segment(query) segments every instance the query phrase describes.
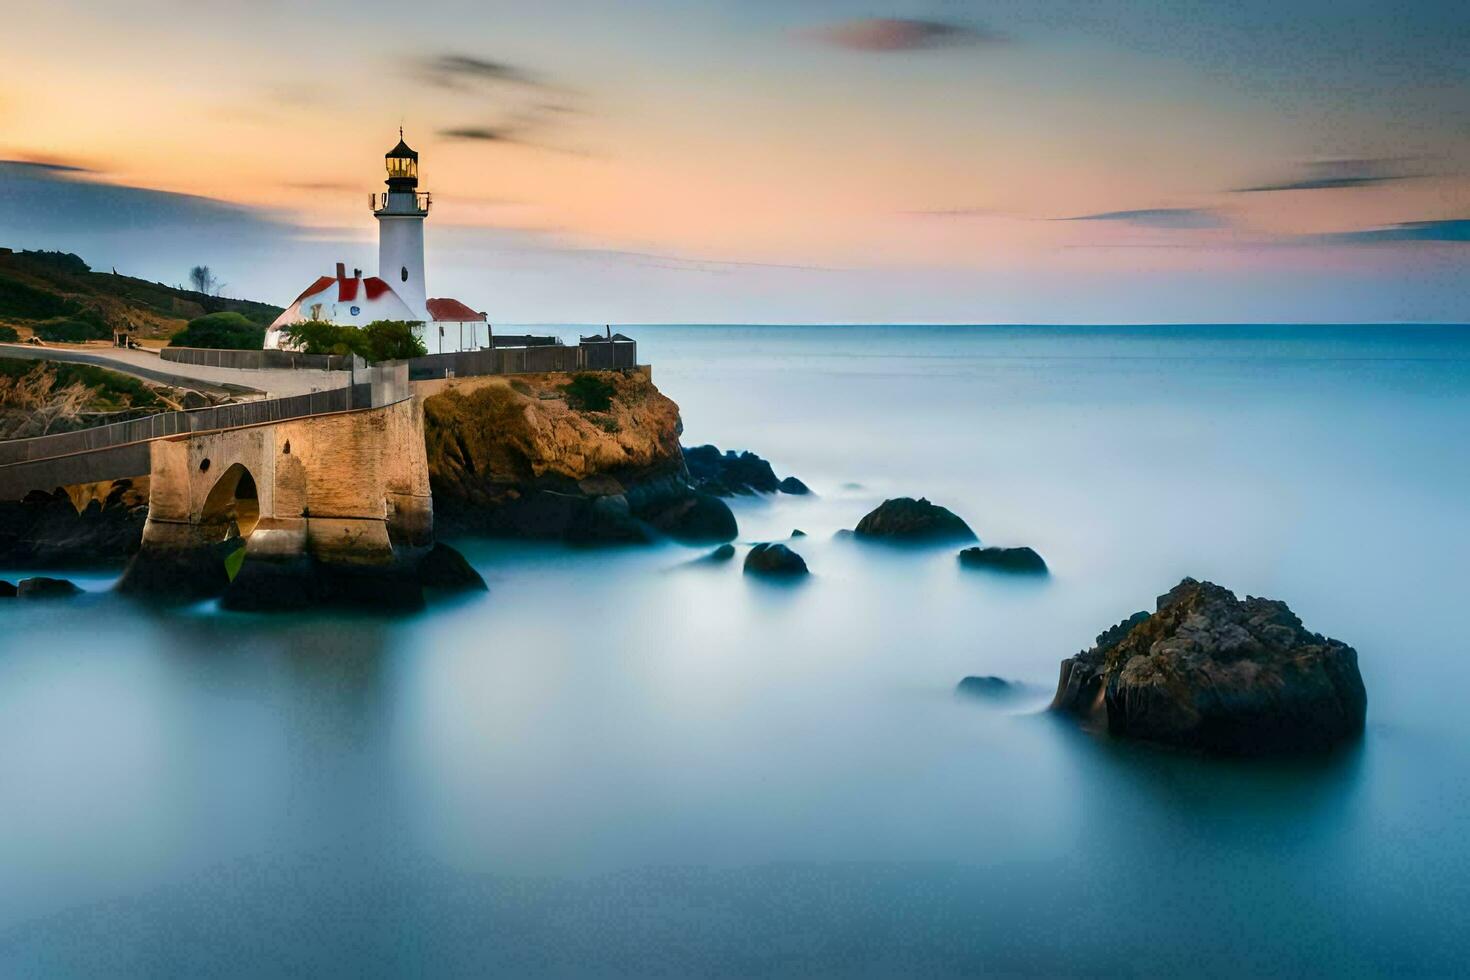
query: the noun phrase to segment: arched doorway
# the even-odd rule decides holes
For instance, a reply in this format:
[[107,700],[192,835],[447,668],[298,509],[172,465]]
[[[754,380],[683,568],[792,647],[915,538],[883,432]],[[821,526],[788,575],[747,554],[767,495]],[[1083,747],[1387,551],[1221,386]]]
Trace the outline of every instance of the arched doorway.
[[[201,512],[201,524],[221,526],[221,540],[227,540],[233,537],[247,538],[259,523],[260,511],[257,487],[254,478],[242,464],[235,463],[220,475],[208,494]],[[209,461],[201,462],[201,469]]]

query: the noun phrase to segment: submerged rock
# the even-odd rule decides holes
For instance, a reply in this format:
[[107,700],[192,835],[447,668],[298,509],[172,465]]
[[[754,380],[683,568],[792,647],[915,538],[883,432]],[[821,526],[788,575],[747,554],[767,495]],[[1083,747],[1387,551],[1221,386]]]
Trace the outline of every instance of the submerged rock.
[[81,594],[83,590],[69,580],[45,577],[33,577],[20,580],[15,589],[16,597],[24,599],[57,598],[69,597]]
[[970,676],[963,678],[954,691],[957,696],[994,700],[1009,699],[1022,692],[1022,686],[992,675]]
[[806,537],[806,532],[800,529],[793,529],[790,536],[793,538]]
[[807,575],[809,570],[803,558],[782,543],[762,543],[754,546],[745,558],[743,569],[746,574],[775,577],[798,577]]
[[1052,709],[1076,715],[1112,733],[1184,747],[1234,754],[1286,754],[1324,750],[1362,733],[1367,701],[1354,650],[1341,642],[1308,631],[1284,603],[1252,596],[1242,601],[1220,586],[1187,578],[1158,600],[1155,613],[1140,612],[1100,635],[1095,646],[1063,661]]
[[734,558],[735,554],[735,547],[731,544],[727,543],[721,545],[704,557],[704,561],[715,563],[720,563],[728,561]]
[[15,597],[17,593],[17,589],[14,584],[0,579],[0,598],[8,598]]
[[1020,547],[1006,548],[977,546],[962,550],[957,557],[961,565],[972,568],[987,568],[1010,572],[1030,574],[1045,574],[1049,571],[1044,560],[1031,547]]
[[903,497],[886,500],[857,524],[853,534],[860,538],[907,542],[934,542],[976,539],[976,535],[964,521],[952,512],[923,498],[917,499]]
[[788,476],[780,481],[778,488],[781,493],[792,495],[807,495],[811,493],[810,489],[800,480],[793,476]]

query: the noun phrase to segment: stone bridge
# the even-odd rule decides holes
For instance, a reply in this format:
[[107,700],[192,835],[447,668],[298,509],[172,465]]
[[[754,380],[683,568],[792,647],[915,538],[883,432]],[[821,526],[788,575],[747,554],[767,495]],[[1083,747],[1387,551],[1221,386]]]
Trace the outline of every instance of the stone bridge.
[[[412,397],[385,406],[152,441],[149,508],[141,548],[118,586],[124,591],[174,596],[226,594],[228,603],[237,607],[292,604],[292,589],[317,590],[323,578],[380,579],[388,587],[433,545],[433,522],[421,411]],[[237,574],[231,575],[227,558],[243,546],[244,552]],[[385,594],[383,602],[394,605],[399,597]]]
[[[324,598],[356,600],[388,606],[421,601],[415,569],[433,544],[433,521],[421,407],[408,384],[406,363],[376,369],[368,384],[319,394],[325,397],[249,403],[121,423],[114,433],[79,432],[0,446],[0,491],[14,499],[30,489],[147,474],[150,478],[149,509],[140,550],[118,583],[122,591],[173,598],[225,595],[226,604],[245,609],[310,604]],[[48,457],[47,450],[74,450]]]

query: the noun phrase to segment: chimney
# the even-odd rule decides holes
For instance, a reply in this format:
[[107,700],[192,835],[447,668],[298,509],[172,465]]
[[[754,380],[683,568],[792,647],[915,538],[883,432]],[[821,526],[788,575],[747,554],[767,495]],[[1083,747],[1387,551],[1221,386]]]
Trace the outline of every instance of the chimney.
[[354,268],[354,279],[361,279],[361,268]]
[[342,262],[336,262],[336,278],[340,280],[345,278],[345,264]]

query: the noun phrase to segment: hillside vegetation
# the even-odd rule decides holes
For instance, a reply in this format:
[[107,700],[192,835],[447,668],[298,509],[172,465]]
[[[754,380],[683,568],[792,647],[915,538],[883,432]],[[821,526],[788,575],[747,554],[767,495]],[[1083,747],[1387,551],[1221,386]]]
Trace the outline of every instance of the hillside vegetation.
[[179,407],[177,391],[93,365],[0,358],[0,439],[23,438],[74,430]]
[[34,333],[44,340],[73,341],[110,338],[113,328],[131,327],[137,337],[164,339],[185,328],[188,322],[212,313],[235,313],[263,327],[281,313],[281,308],[246,300],[231,299],[112,273],[93,271],[79,256],[67,252],[17,251],[0,248],[0,328],[13,327],[21,337]]

